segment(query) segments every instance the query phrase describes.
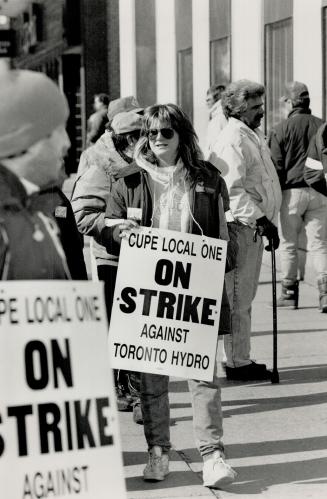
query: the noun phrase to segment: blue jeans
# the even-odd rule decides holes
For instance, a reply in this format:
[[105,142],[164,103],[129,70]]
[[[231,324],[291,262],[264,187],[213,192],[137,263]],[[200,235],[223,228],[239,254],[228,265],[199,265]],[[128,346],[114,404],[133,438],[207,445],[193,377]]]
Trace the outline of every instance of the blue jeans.
[[282,278],[297,281],[298,263],[298,242],[299,234],[304,226],[307,239],[307,248],[313,258],[313,262],[318,278],[326,274],[327,276],[327,198],[310,187],[305,187],[301,188],[296,188],[283,191],[282,203],[280,213],[280,256],[281,262]]
[[[193,380],[188,381],[189,389],[191,393],[193,412],[193,425],[196,444],[202,456],[209,454],[218,449],[223,451],[222,437],[223,433],[222,423],[221,394],[217,373],[217,365],[215,365],[214,377],[212,382]],[[170,439],[170,413],[168,393],[169,377],[167,376],[141,373],[141,401],[144,423],[144,431],[147,443],[149,449],[155,445],[161,446],[164,452],[168,452],[171,446]]]
[[239,367],[251,364],[250,355],[251,317],[252,303],[257,290],[262,260],[263,248],[262,238],[258,235],[256,243],[254,240],[254,230],[247,226],[239,224],[237,228],[237,239],[239,247],[235,269],[225,275],[226,287],[231,309],[231,326],[232,334],[224,336],[224,346],[226,357],[227,367]]

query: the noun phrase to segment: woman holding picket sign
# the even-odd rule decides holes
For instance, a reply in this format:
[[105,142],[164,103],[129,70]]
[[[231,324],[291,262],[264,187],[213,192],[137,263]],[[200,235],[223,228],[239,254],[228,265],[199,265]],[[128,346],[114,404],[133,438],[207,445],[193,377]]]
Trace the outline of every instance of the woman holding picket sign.
[[[126,220],[115,226],[105,228],[102,233],[102,242],[110,252],[119,252],[121,239],[139,224],[134,220],[129,220],[127,212],[130,207],[139,208],[141,225],[190,233],[228,240],[226,271],[233,269],[237,248],[231,224],[227,224],[225,214],[229,209],[229,201],[225,183],[215,168],[209,163],[203,161],[196,134],[190,120],[180,108],[173,104],[151,106],[145,110],[141,137],[135,149],[135,165],[129,169],[127,176],[120,178],[114,186],[108,204],[106,217]],[[189,380],[189,388],[192,396],[194,432],[199,450],[204,460],[203,475],[204,485],[210,487],[219,487],[234,480],[237,474],[225,461],[224,453],[220,389],[215,366],[213,382]],[[168,393],[169,376],[141,373],[141,399],[144,422],[144,429],[149,451],[149,460],[144,470],[144,480],[162,481],[169,472],[169,462],[168,453],[171,446],[169,427],[170,419]],[[219,333],[230,333],[229,307],[226,293],[224,288],[219,329]]]

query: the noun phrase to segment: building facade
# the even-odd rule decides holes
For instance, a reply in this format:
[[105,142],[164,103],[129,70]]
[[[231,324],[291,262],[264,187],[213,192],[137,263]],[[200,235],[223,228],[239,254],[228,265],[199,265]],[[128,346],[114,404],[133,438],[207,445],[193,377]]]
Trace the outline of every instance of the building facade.
[[14,67],[30,69],[43,72],[57,82],[67,97],[70,109],[70,116],[66,127],[72,143],[67,160],[67,169],[70,174],[76,172],[80,155],[85,144],[86,121],[92,110],[93,94],[103,92],[108,93],[112,99],[120,96],[118,0],[29,0],[24,10],[10,22],[15,32],[16,42],[16,55],[12,62]]
[[206,89],[214,82],[223,83],[243,78],[247,78],[264,84],[267,88],[265,127],[267,131],[281,118],[279,99],[286,81],[297,80],[305,82],[309,88],[313,113],[326,118],[327,66],[326,40],[327,34],[327,0],[119,0],[120,29],[121,95],[135,94],[143,105],[170,101],[180,104],[193,120],[201,142],[203,144],[208,118],[205,100]]
[[57,81],[67,96],[71,111],[68,128],[72,143],[69,161],[69,171],[76,171],[78,158],[85,143],[86,119],[92,111],[92,101],[94,93],[107,92],[112,100],[120,96],[135,95],[143,106],[159,102],[179,103],[192,119],[200,138],[200,143],[204,146],[208,117],[205,99],[207,88],[214,83],[224,83],[244,77],[265,84],[267,90],[265,125],[266,132],[281,118],[280,100],[286,80],[304,81],[309,87],[313,113],[326,119],[327,106],[327,0],[27,0],[28,4],[25,11],[11,23],[16,31],[18,52],[14,62],[15,66],[43,71]]

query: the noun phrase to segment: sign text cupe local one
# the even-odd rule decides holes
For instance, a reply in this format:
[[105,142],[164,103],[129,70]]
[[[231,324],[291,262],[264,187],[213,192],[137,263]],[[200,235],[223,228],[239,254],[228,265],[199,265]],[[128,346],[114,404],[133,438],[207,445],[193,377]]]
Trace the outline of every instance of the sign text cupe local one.
[[7,281],[0,284],[0,497],[8,499],[36,499],[52,497],[67,498],[76,495],[84,499],[108,498],[108,490],[115,491],[115,497],[126,499],[114,388],[107,350],[107,325],[103,294],[102,283],[91,283],[83,281]]
[[221,303],[224,280],[227,242],[223,240],[166,230],[153,229],[143,227],[133,231],[122,242],[109,335],[109,346],[112,367],[152,373],[171,375],[193,379],[212,380],[216,354]]

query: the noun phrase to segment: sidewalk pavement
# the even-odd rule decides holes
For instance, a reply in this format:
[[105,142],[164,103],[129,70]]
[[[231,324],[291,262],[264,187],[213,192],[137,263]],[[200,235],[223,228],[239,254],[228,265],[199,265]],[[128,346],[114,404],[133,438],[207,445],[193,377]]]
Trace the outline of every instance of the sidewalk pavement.
[[[176,498],[183,499],[195,497],[229,499],[258,497],[280,499],[321,499],[327,496],[327,316],[317,311],[317,289],[305,283],[300,283],[300,310],[283,310],[278,312],[278,339],[280,384],[274,386],[269,382],[235,382],[227,381],[221,367],[219,372],[222,388],[222,402],[224,418],[224,440],[228,461],[239,474],[235,482],[224,490],[211,490],[203,487],[201,478],[202,460],[195,447],[192,430],[192,409],[186,381],[175,378],[171,380],[170,389],[171,419],[171,439],[173,446],[170,465],[170,474],[163,482],[147,483],[142,480],[142,472],[147,459],[143,427],[132,423],[132,413],[120,413],[120,420],[128,499]],[[259,287],[253,310],[252,357],[272,367],[272,309],[268,307],[271,300],[271,271],[266,262],[262,268]],[[221,340],[219,348],[221,358]]]

